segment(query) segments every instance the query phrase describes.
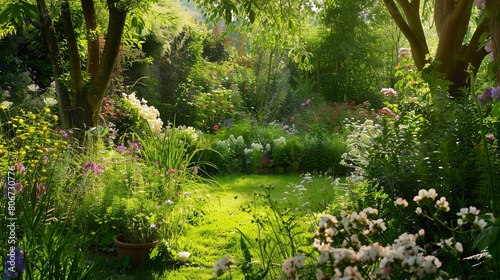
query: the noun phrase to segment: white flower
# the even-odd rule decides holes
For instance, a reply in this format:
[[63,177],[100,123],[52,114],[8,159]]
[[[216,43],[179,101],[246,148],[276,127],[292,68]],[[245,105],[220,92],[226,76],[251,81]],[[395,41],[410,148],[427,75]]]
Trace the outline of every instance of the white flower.
[[482,231],[487,224],[484,219],[480,219],[476,216],[474,221],[474,225],[478,230]]
[[394,201],[394,205],[397,206],[407,207],[408,206],[408,202],[404,199],[400,197],[399,197]]
[[448,212],[450,210],[449,203],[447,202],[445,197],[441,197],[437,202],[436,200],[436,207],[438,210],[442,210],[446,212]]
[[9,109],[13,104],[13,102],[5,101],[4,101],[0,103],[0,108],[5,109]]
[[418,196],[416,196],[414,197],[414,201],[418,203],[423,199],[425,198],[429,198],[433,200],[436,198],[437,194],[435,190],[435,189],[432,188],[428,190],[423,189],[419,190]]
[[304,263],[306,256],[300,253],[297,256],[293,257],[293,261],[296,267],[298,268],[302,268],[304,265]]
[[230,267],[235,263],[234,260],[235,259],[230,258],[226,253],[214,266],[213,273],[214,277],[217,277],[223,274],[224,272],[229,271]]
[[186,251],[182,251],[177,253],[176,258],[177,260],[183,263],[187,262],[190,256],[190,253]]
[[49,107],[54,106],[58,104],[58,101],[55,99],[50,97],[46,97],[48,98],[43,99],[43,103],[47,106]]

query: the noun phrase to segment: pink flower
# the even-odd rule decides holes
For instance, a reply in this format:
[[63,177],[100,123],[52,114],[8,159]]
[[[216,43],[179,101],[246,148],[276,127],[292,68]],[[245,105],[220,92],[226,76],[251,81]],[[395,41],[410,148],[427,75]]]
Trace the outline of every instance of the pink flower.
[[305,103],[306,105],[310,104],[311,100],[312,99],[308,99]]
[[292,117],[291,116],[290,123],[292,123],[296,120],[294,119],[296,118]]
[[216,132],[219,128],[218,125],[214,125],[213,128]]
[[475,5],[480,9],[482,9],[486,7],[486,0],[475,0]]

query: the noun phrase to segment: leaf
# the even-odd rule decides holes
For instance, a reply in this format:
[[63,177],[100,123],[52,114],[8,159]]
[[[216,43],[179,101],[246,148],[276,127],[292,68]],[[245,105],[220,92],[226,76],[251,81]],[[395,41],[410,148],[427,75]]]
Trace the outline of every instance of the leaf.
[[492,226],[484,229],[477,237],[474,241],[473,244],[473,248],[477,248],[480,250],[482,250],[489,246],[489,245],[494,243],[498,239],[498,235],[500,228],[497,226]]
[[255,15],[255,11],[253,9],[249,11],[249,19],[251,23],[254,23],[256,14]]
[[491,113],[493,117],[498,118],[500,117],[500,102],[497,102],[493,107]]

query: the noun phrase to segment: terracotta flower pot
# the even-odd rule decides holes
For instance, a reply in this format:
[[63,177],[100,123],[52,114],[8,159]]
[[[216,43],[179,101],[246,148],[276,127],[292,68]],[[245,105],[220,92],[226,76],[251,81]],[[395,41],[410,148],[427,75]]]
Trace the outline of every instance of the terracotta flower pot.
[[142,264],[145,257],[149,255],[150,251],[158,245],[158,241],[147,243],[140,244],[126,243],[124,236],[119,235],[115,238],[114,243],[117,249],[118,258],[121,259],[128,256],[133,264],[138,265]]

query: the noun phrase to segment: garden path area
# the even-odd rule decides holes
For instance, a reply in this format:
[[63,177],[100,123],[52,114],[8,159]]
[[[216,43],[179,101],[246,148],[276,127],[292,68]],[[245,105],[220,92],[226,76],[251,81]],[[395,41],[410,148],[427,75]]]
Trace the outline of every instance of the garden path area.
[[[207,193],[210,195],[202,198],[204,205],[202,213],[195,214],[190,223],[186,228],[185,235],[176,245],[191,254],[189,262],[174,269],[162,270],[153,262],[141,268],[128,270],[116,279],[144,279],[145,275],[151,279],[187,279],[213,279],[213,264],[226,254],[235,259],[237,267],[244,261],[240,243],[241,236],[240,231],[252,239],[256,239],[258,227],[252,221],[252,214],[247,211],[243,211],[243,208],[256,204],[259,212],[269,210],[269,204],[265,203],[265,197],[256,197],[256,194],[264,194],[264,187],[272,185],[271,198],[282,207],[297,211],[301,208],[318,209],[322,208],[319,202],[324,199],[332,202],[335,196],[332,180],[326,177],[314,178],[312,182],[304,182],[304,178],[296,174],[294,175],[236,175],[218,176],[213,179],[220,185],[212,184],[209,189],[193,191],[193,199],[199,200],[198,193]],[[299,224],[311,233],[312,227],[318,221],[311,221],[311,217],[301,215]],[[237,279],[243,278],[240,269],[234,269],[231,276]],[[252,256],[256,259],[252,250]],[[310,201],[305,206],[306,201]]]

